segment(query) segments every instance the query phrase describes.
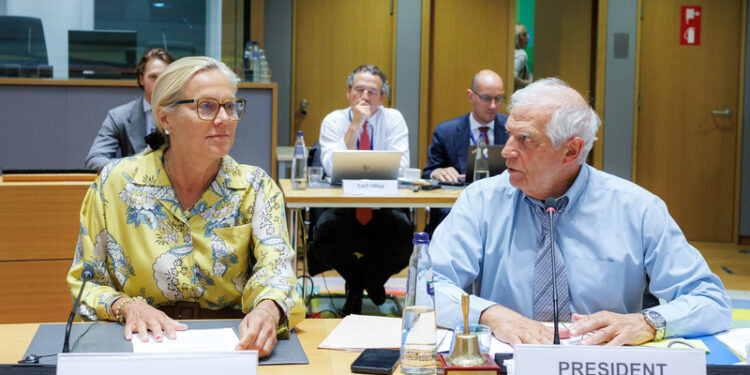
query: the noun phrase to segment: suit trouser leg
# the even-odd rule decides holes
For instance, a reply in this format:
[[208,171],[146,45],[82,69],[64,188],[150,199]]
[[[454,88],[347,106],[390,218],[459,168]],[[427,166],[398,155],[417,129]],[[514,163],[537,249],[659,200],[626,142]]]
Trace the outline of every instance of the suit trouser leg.
[[361,304],[364,287],[363,277],[358,257],[355,253],[359,252],[357,244],[362,235],[363,227],[356,219],[353,209],[345,208],[331,208],[322,213],[316,225],[316,240],[314,248],[315,256],[324,264],[335,269],[346,281],[346,301],[342,313],[344,315],[361,312]]
[[387,208],[373,211],[373,219],[364,227],[364,234],[368,246],[364,247],[364,256],[360,259],[364,275],[365,287],[374,303],[381,304],[385,301],[384,285],[389,278],[400,271],[408,265],[412,249],[411,240],[413,230],[405,210]]

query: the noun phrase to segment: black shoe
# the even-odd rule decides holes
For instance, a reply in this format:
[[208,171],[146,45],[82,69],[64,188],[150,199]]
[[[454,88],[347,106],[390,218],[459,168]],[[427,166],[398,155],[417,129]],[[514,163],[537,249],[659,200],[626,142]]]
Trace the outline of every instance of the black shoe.
[[366,289],[369,297],[375,305],[381,305],[385,302],[386,296],[385,292],[384,285],[377,281],[373,280],[367,280],[365,286],[365,290]]
[[346,300],[344,305],[342,309],[342,317],[352,314],[361,314],[362,310],[362,304],[363,292],[361,287],[352,286],[348,281],[345,286],[346,290]]

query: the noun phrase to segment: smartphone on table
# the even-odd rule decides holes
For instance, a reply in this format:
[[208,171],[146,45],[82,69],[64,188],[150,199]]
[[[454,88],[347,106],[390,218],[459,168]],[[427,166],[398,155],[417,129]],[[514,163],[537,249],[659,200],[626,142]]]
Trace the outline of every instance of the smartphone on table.
[[351,371],[356,373],[375,374],[392,374],[400,359],[400,351],[397,349],[365,349],[355,360],[351,365]]

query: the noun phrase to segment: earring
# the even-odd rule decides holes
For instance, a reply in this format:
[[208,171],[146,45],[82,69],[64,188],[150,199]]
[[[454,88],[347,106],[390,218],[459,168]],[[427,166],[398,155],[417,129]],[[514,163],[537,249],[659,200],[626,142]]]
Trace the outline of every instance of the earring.
[[170,134],[169,130],[165,129],[164,131],[166,135],[169,135]]

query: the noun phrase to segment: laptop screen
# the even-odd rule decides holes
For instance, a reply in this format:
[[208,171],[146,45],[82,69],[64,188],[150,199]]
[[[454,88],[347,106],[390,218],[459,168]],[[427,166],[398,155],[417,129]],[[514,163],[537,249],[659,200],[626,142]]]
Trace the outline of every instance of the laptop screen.
[[397,151],[344,150],[340,150],[333,153],[333,161],[331,177],[331,183],[336,184],[340,184],[342,179],[370,179],[393,180],[398,178],[401,156],[401,152]]
[[[490,145],[492,146],[487,146],[488,150],[489,171],[491,176],[497,175],[503,172],[506,168],[506,159],[501,155],[504,145]],[[466,183],[473,182],[475,154],[477,146],[473,145],[470,145],[467,152],[466,179]]]

